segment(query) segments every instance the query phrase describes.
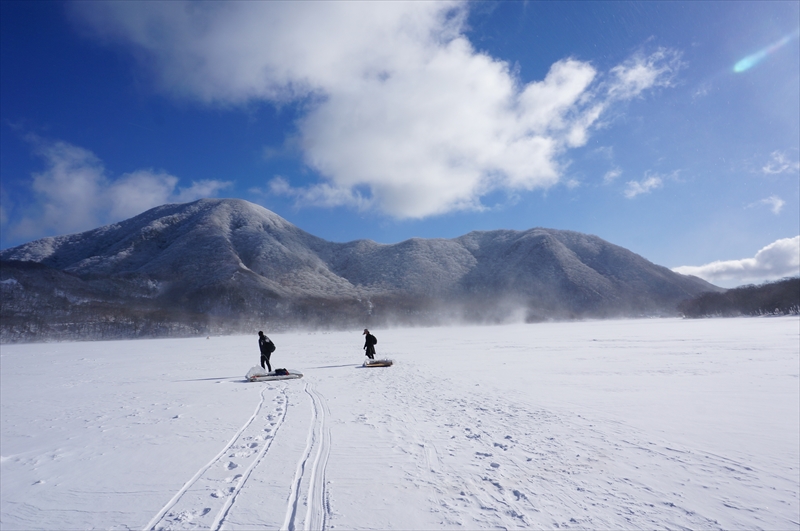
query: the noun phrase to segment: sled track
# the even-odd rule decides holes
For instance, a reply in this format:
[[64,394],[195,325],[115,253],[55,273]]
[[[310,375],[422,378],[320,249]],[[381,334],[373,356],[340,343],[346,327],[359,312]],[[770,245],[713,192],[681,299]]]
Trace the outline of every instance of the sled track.
[[[215,531],[219,530],[252,472],[268,452],[275,435],[285,420],[288,404],[286,387],[281,388],[278,395],[272,400],[275,404],[272,412],[263,412],[266,392],[275,388],[265,387],[260,394],[260,399],[255,411],[220,452],[194,474],[145,527],[144,531],[208,528]],[[228,475],[240,466],[239,462],[248,465],[244,472]],[[228,458],[233,459],[225,465],[224,461]]]
[[290,496],[285,519],[281,528],[290,531],[296,531],[300,500],[304,491],[306,499],[306,512],[304,520],[304,531],[323,530],[330,511],[326,494],[326,469],[331,447],[330,430],[327,425],[327,419],[329,415],[327,403],[322,396],[317,393],[312,384],[306,383],[304,390],[312,400],[312,416],[305,450],[299,461],[292,484]]

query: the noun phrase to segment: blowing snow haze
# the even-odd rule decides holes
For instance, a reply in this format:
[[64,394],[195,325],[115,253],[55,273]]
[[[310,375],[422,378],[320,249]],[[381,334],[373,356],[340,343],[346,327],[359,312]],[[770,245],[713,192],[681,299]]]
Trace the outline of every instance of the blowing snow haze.
[[205,199],[185,204],[164,205],[127,220],[79,234],[42,239],[2,251],[3,341],[55,338],[141,337],[249,330],[261,326],[344,327],[395,323],[429,325],[459,320],[467,322],[540,321],[554,318],[601,317],[674,314],[678,302],[717,287],[697,278],[678,274],[597,237],[569,231],[536,228],[525,231],[500,230],[470,233],[454,239],[412,239],[391,245],[362,240],[345,243],[329,242],[305,232],[263,207],[239,199]]

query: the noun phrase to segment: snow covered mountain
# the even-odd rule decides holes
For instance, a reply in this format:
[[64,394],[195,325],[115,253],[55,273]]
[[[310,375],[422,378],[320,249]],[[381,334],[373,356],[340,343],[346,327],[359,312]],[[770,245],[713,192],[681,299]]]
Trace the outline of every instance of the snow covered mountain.
[[37,337],[106,337],[181,334],[272,325],[345,326],[396,321],[420,324],[435,324],[452,318],[491,323],[519,315],[530,321],[557,318],[674,313],[677,303],[702,292],[720,290],[698,278],[680,275],[599,238],[574,232],[537,228],[524,231],[502,230],[470,233],[456,239],[413,239],[389,245],[363,240],[346,243],[331,243],[305,232],[263,207],[237,199],[204,199],[191,203],[160,206],[125,221],[75,235],[46,238],[2,251],[2,340],[7,341]]

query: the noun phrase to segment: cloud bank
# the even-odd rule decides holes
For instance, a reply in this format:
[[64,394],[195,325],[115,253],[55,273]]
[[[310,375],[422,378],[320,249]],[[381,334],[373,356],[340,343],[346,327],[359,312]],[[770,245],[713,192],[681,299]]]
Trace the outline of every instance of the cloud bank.
[[672,270],[682,274],[697,276],[712,283],[723,281],[735,281],[739,284],[744,284],[750,282],[760,282],[800,275],[800,236],[792,238],[780,239],[759,250],[753,258],[747,258],[739,260],[717,261],[701,266],[682,266]]
[[668,85],[680,65],[676,52],[661,49],[649,55],[638,55],[602,74],[589,63],[569,58],[554,63],[544,79],[523,84],[508,63],[476,50],[466,36],[467,3],[448,2],[171,2],[84,2],[72,4],[73,17],[94,36],[134,52],[161,91],[209,105],[233,106],[255,101],[302,105],[304,112],[296,128],[305,163],[324,179],[311,187],[293,187],[285,177],[269,183],[272,193],[284,194],[303,204],[340,205],[379,209],[396,218],[420,218],[456,210],[481,208],[481,197],[494,190],[522,191],[550,187],[559,181],[567,151],[583,145],[613,104],[635,98],[653,87]]
[[162,171],[140,170],[125,174],[115,179],[109,176],[101,160],[88,150],[62,141],[46,140],[34,135],[26,137],[33,144],[35,153],[45,162],[45,170],[32,175],[32,187],[36,202],[27,206],[14,206],[21,210],[19,221],[7,228],[11,237],[39,237],[43,234],[63,234],[89,230],[101,225],[129,218],[151,208],[167,203],[182,203],[214,195],[231,183],[219,181],[206,181],[194,182],[187,188],[178,187],[178,178]]

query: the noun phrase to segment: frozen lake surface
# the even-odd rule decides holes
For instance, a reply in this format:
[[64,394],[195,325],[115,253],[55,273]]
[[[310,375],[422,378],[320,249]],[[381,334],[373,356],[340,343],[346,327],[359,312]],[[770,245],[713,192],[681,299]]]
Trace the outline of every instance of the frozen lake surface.
[[273,366],[300,370],[306,376],[298,380],[246,383],[243,375],[259,361],[255,330],[251,336],[2,346],[0,356],[1,453],[1,529],[391,529],[488,528],[579,529],[800,529],[800,320],[796,317],[699,320],[661,319],[376,330],[378,356],[394,359],[392,368],[364,368],[361,331],[270,334],[279,349],[272,355]]

